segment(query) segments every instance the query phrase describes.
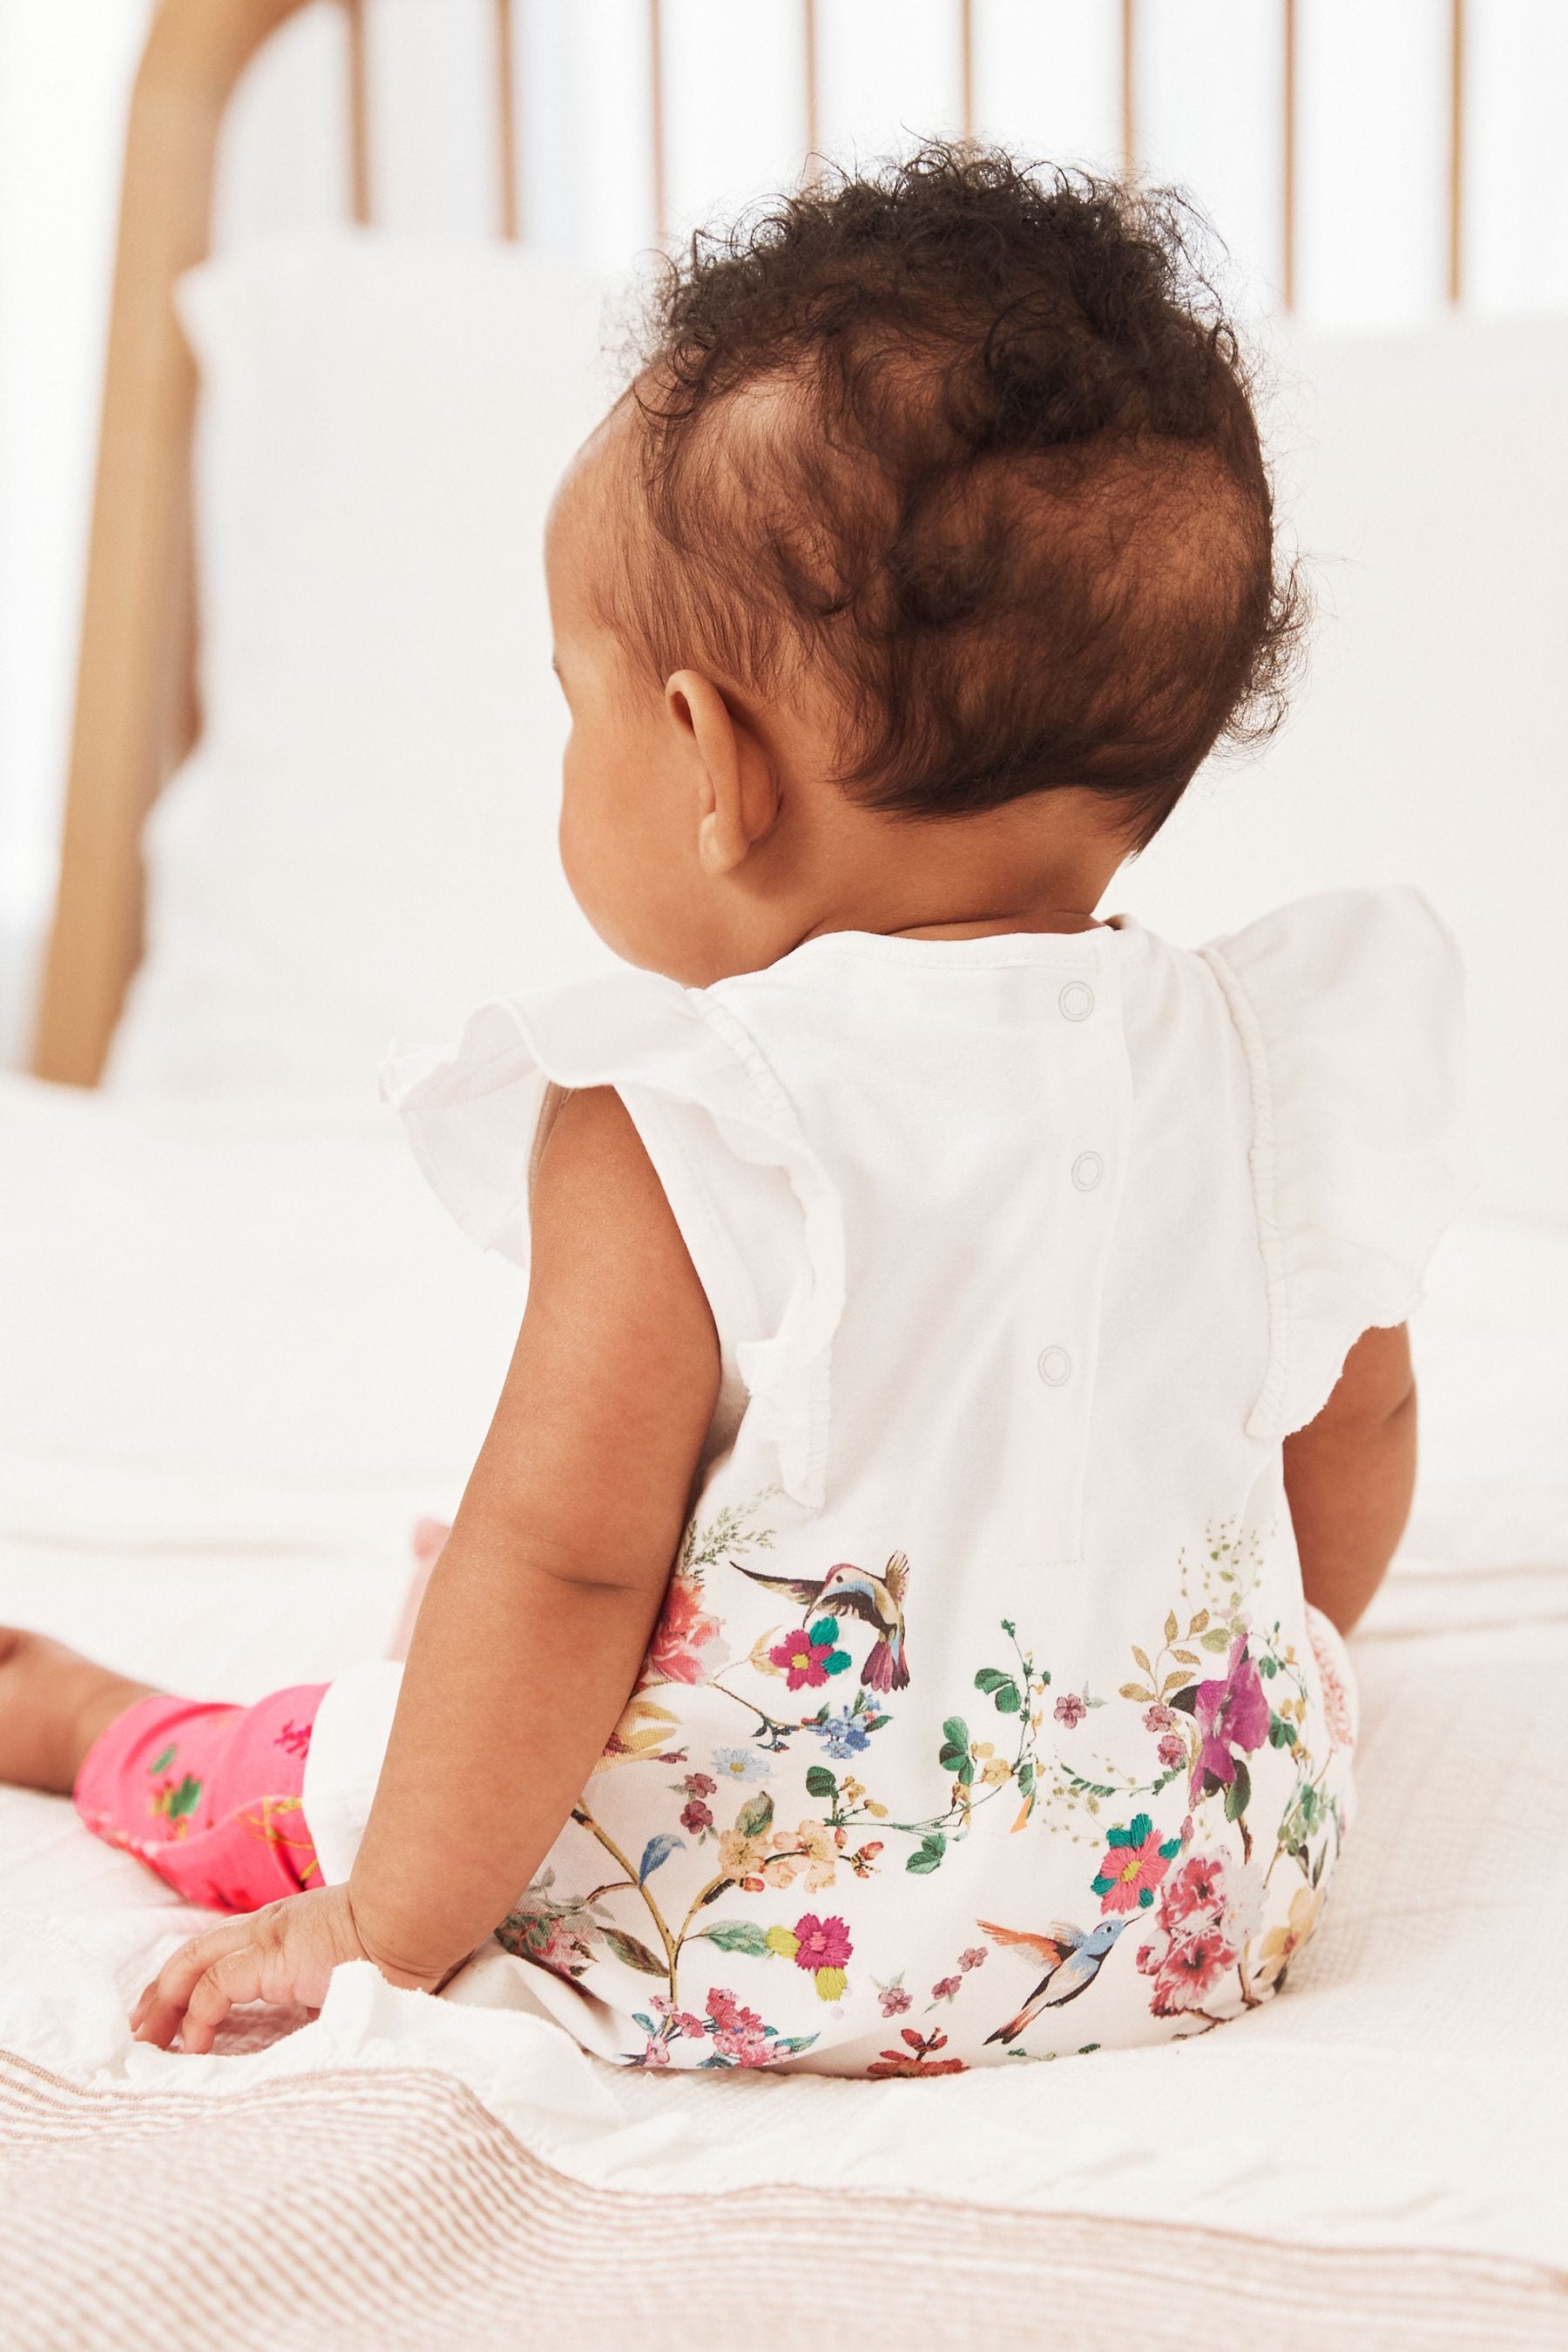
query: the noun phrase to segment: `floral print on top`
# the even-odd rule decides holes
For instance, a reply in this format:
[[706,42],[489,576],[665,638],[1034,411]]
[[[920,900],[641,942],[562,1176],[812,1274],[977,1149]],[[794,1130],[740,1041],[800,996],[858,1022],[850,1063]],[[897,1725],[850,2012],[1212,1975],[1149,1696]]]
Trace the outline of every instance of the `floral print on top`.
[[[1253,1607],[1261,1549],[1233,1530],[1212,1531],[1198,1559],[1176,1562],[1174,1604],[1148,1643],[1130,1643],[1127,1677],[1113,1693],[1056,1690],[1052,1667],[1009,1618],[998,1621],[993,1655],[960,1670],[966,1706],[934,1718],[906,1654],[905,1605],[914,1580],[909,1559],[894,1550],[879,1574],[839,1561],[819,1579],[784,1577],[756,1564],[775,1544],[766,1493],[689,1526],[643,1675],[567,1836],[498,1934],[505,1948],[621,2009],[637,2036],[617,2054],[633,2066],[767,2067],[814,2050],[828,2017],[901,2021],[864,2064],[870,2078],[953,2072],[978,2062],[1100,2047],[1089,1999],[1108,1969],[1144,2014],[1140,2039],[1204,2032],[1275,1995],[1314,1927],[1348,1818],[1351,1713],[1325,1620],[1300,1642]],[[1047,1882],[1073,1891],[1071,1918],[973,1916],[971,1939],[921,1988],[897,1941],[919,1886],[944,1925],[954,1906],[942,1882],[980,1837],[1034,1840],[1058,1853],[1065,1823],[1083,1859]],[[636,1772],[639,1819],[665,1818],[634,1851],[616,1837],[608,1793]],[[780,1598],[805,1622],[754,1629],[759,1594]],[[900,1801],[911,1748],[922,1804]],[[718,1722],[746,1736],[705,1747]],[[648,1981],[642,1998],[618,1990],[626,1977]]]

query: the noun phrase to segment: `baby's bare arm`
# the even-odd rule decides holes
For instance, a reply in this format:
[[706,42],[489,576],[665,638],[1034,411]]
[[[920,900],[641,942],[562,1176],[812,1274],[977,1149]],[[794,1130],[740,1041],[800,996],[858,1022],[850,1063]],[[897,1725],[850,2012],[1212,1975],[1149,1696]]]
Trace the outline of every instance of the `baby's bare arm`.
[[419,1612],[384,1768],[350,1887],[356,1928],[374,1958],[428,1979],[460,1963],[494,1928],[531,1879],[583,1790],[633,1686],[669,1573],[719,1386],[719,1349],[707,1302],[658,1182],[618,1097],[603,1088],[570,1098],[542,1153],[533,1203],[533,1256],[526,1316],[497,1412]]
[[1406,1326],[1369,1330],[1351,1348],[1339,1382],[1317,1419],[1285,1441],[1285,1483],[1300,1558],[1306,1596],[1348,1634],[1379,1587],[1408,1517],[1415,1480],[1416,1454],[1416,1395]]

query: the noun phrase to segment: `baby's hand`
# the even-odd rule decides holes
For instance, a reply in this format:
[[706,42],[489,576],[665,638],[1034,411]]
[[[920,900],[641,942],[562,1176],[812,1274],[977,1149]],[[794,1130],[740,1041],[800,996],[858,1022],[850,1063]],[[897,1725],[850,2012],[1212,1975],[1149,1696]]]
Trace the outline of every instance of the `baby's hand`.
[[[186,2053],[210,2052],[219,2025],[234,2006],[260,2001],[320,2010],[334,1967],[348,1960],[372,1958],[357,1930],[346,1885],[305,1891],[222,1924],[192,1939],[176,1951],[141,1996],[130,2018],[136,2039],[168,2050],[177,2032]],[[433,1990],[440,1977],[424,1979],[383,1967],[390,1982]]]

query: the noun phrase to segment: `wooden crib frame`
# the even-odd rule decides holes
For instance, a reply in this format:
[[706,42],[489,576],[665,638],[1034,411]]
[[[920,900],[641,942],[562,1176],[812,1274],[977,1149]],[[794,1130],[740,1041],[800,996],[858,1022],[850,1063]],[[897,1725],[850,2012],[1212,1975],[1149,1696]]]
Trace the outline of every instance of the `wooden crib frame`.
[[[59,876],[30,1065],[44,1078],[96,1085],[142,946],[142,827],[155,797],[198,733],[190,480],[196,372],[174,315],[174,290],[180,276],[207,254],[219,138],[231,93],[249,59],[308,0],[159,0],[137,75],[130,111]],[[513,0],[493,0],[500,233],[520,234]],[[350,210],[363,223],[372,216],[372,166],[363,0],[338,0],[348,14]],[[1464,0],[1452,0],[1448,146],[1448,296],[1460,298],[1464,106]],[[1297,0],[1283,0],[1282,287],[1288,308],[1295,290]],[[667,217],[660,0],[647,0],[653,219],[661,232]],[[1136,163],[1136,0],[1121,0],[1121,129],[1125,168]],[[805,100],[802,150],[808,170],[817,145],[816,0],[800,0]],[[960,26],[960,119],[967,136],[973,124],[973,0],[953,0]]]

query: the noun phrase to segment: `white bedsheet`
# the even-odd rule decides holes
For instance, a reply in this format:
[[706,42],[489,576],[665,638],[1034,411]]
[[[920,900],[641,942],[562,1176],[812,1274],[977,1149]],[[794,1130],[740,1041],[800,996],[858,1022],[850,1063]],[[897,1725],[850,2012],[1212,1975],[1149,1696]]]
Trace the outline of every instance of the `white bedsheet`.
[[[0,1790],[0,2043],[83,2081],[170,2084],[197,2098],[324,2065],[432,2064],[456,2072],[537,2155],[583,2179],[676,2192],[776,2179],[920,2189],[966,2201],[1184,2221],[1316,2242],[1468,2248],[1568,2265],[1568,2181],[1562,2132],[1568,2072],[1558,1980],[1568,1934],[1568,1751],[1560,1717],[1568,1647],[1563,1422],[1568,1379],[1568,1235],[1474,1224],[1445,1245],[1418,1332],[1425,1434],[1421,1497],[1404,1558],[1353,1643],[1364,1704],[1361,1812],[1322,1929],[1279,2002],[1194,2043],[924,2084],[846,2084],[813,2078],[649,2078],[597,2067],[529,2010],[521,1964],[492,1954],[442,2002],[393,1992],[366,1969],[342,1971],[319,2021],[279,2040],[277,2018],[254,2017],[209,2061],[132,2048],[122,2003],[195,1918],[134,1864],[86,1838],[64,1801]],[[451,1235],[383,1119],[122,1104],[8,1082],[0,1097],[0,1614],[43,1625],[143,1675],[241,1698],[380,1649],[398,1608],[407,1520],[453,1502],[498,1381],[520,1303],[512,1279]]]

